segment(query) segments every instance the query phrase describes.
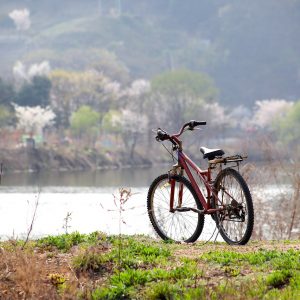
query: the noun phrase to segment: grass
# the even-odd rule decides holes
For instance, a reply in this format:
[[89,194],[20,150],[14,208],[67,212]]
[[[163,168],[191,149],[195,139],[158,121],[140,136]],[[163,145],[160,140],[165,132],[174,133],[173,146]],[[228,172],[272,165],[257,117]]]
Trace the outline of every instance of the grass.
[[25,249],[21,250],[22,243],[18,241],[1,242],[0,261],[0,298],[15,299],[26,298],[31,299],[44,297],[54,299],[300,299],[300,241],[264,242],[251,242],[245,247],[231,247],[221,243],[213,243],[202,246],[196,243],[191,245],[168,243],[142,236],[107,236],[99,231],[87,235],[76,232],[57,236],[51,236],[29,242]]

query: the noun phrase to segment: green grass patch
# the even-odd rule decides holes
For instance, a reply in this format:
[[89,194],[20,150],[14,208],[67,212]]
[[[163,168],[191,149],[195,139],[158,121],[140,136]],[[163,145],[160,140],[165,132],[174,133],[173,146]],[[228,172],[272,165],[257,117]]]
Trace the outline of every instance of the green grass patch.
[[224,266],[235,265],[240,265],[246,263],[264,268],[267,266],[270,268],[279,269],[295,269],[300,270],[300,251],[291,249],[286,252],[274,250],[260,250],[256,252],[246,253],[242,253],[230,251],[219,251],[209,252],[202,255],[201,259],[208,262],[213,262]]
[[152,242],[151,244],[147,239],[132,237],[123,238],[123,237],[114,236],[109,239],[113,247],[110,256],[113,261],[117,263],[123,268],[130,268],[139,267],[156,264],[165,264],[167,260],[171,255],[171,252],[164,244]]
[[[298,249],[299,241],[288,246],[282,247],[283,243],[278,242],[278,250],[275,242],[256,242],[255,247],[247,246],[243,249],[216,244],[208,244],[199,249],[199,244],[191,245],[167,243],[144,236],[107,236],[100,232],[86,234],[74,233],[46,237],[35,241],[29,241],[24,251],[18,246],[23,241],[5,242],[1,244],[0,255],[3,262],[0,266],[0,271],[3,276],[10,276],[21,265],[23,269],[25,259],[21,259],[14,269],[13,265],[17,258],[26,251],[24,256],[26,260],[34,258],[34,263],[28,263],[27,267],[35,264],[38,257],[42,269],[46,259],[51,266],[51,270],[59,262],[64,264],[66,260],[71,268],[55,269],[49,274],[48,266],[43,272],[41,284],[47,279],[57,290],[58,299],[123,299],[191,299],[300,299],[300,253]],[[274,250],[266,250],[259,248],[260,244],[265,248],[270,248]],[[9,284],[9,280],[0,282]]]
[[36,246],[41,247],[39,248],[49,249],[53,248],[53,247],[64,252],[66,252],[72,248],[72,247],[80,244],[93,245],[94,245],[98,243],[105,242],[106,238],[106,237],[103,233],[99,232],[94,232],[90,234],[81,234],[78,232],[74,232],[69,234],[64,234],[56,236],[50,236],[40,239],[36,241]]

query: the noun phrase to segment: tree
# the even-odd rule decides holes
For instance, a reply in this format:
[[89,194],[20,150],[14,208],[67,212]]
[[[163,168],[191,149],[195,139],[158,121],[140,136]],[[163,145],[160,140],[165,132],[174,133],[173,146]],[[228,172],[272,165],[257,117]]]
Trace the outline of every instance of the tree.
[[133,159],[137,143],[142,135],[146,130],[148,124],[148,120],[146,115],[141,114],[125,109],[126,110],[122,110],[122,113],[119,120],[122,134],[122,138],[126,149],[129,154],[129,159]]
[[12,84],[5,82],[0,78],[0,105],[9,105],[16,100],[16,93]]
[[251,121],[252,125],[258,127],[268,129],[273,129],[275,120],[284,117],[292,106],[293,106],[293,102],[291,102],[281,99],[269,99],[271,100],[266,100],[256,101],[255,104],[255,112]]
[[6,106],[2,105],[0,105],[0,128],[4,127],[8,125],[11,125],[14,121],[14,116],[10,109]]
[[293,146],[297,146],[299,145],[300,137],[300,100],[296,102],[295,102],[293,106],[289,108],[285,116],[282,117],[276,120],[278,121],[277,130],[278,130],[280,139],[285,143],[291,144]]
[[189,70],[181,69],[183,70],[178,70],[166,72],[159,75],[154,78],[151,83],[153,91],[156,92],[173,97],[191,97],[197,99],[201,98],[208,102],[217,100],[218,91],[214,84],[213,80],[207,75],[203,73],[194,72]]
[[13,11],[9,13],[9,16],[14,22],[17,30],[21,31],[25,31],[29,29],[31,25],[30,16],[30,11],[27,9],[23,9],[19,10],[13,10]]
[[[89,61],[86,62],[86,64],[97,71],[102,73],[109,78],[116,80],[122,83],[129,83],[129,71],[125,64],[119,60],[115,54],[108,51],[104,49],[89,49],[87,54],[85,49],[84,52],[83,57],[89,57]],[[93,59],[92,61],[91,56]]]
[[187,70],[177,70],[175,71],[167,72],[157,76],[151,81],[152,91],[152,109],[153,115],[156,115],[159,126],[164,125],[171,129],[178,129],[178,127],[189,119],[198,119],[201,115],[201,109],[204,103],[210,103],[216,100],[218,93],[213,81],[208,75]]
[[69,126],[69,121],[71,114],[79,109],[83,105],[87,105],[96,111],[101,112],[100,117],[110,110],[113,101],[119,97],[118,95],[120,86],[116,83],[110,80],[102,74],[96,71],[72,72],[61,70],[55,70],[50,75],[53,88],[52,87],[51,103],[54,110],[58,115],[59,119],[58,126],[66,128]]
[[93,138],[95,135],[97,131],[97,126],[99,125],[100,115],[99,113],[95,111],[90,107],[86,105],[83,105],[76,111],[72,114],[70,123],[71,127],[71,130],[80,138],[82,138],[84,134],[90,138]]
[[16,103],[20,105],[21,106],[29,106],[33,107],[38,106],[47,107],[49,104],[51,85],[51,81],[47,77],[41,76],[34,76],[31,82],[24,82],[23,85],[18,93],[16,100]]
[[111,110],[105,114],[102,120],[102,127],[105,132],[110,133],[116,134],[120,134],[121,130],[120,125],[121,112],[116,110]]
[[14,104],[15,111],[17,120],[17,128],[22,129],[29,134],[35,134],[42,135],[43,129],[47,126],[52,126],[54,123],[55,115],[51,108],[49,107],[44,108],[40,106],[31,107],[27,106],[28,107],[20,106]]

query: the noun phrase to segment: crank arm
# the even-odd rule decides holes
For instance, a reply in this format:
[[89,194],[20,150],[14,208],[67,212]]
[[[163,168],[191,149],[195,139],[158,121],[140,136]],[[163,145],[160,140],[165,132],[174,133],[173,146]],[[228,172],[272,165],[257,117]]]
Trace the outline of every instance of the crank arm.
[[202,215],[205,213],[205,210],[200,210],[195,208],[185,207],[181,207],[173,209],[172,213],[173,212],[177,211],[179,212],[183,212],[192,211]]
[[212,209],[204,210],[200,210],[195,208],[187,207],[179,207],[174,209],[170,212],[176,212],[174,211],[183,212],[192,211],[201,215],[208,214],[213,214],[219,211],[223,211],[224,209],[225,208]]

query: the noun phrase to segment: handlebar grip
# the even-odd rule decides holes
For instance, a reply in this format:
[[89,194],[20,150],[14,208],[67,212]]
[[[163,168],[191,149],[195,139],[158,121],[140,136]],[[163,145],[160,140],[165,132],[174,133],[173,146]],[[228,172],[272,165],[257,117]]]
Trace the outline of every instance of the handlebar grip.
[[194,129],[194,127],[202,125],[206,125],[206,121],[199,121],[191,120],[189,123],[189,129],[192,130]]

